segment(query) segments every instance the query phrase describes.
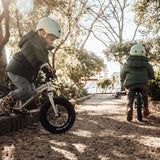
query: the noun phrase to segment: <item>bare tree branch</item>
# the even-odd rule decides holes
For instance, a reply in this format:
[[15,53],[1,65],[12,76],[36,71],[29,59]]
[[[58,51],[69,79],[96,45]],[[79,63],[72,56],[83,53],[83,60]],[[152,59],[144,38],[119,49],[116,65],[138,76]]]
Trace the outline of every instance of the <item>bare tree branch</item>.
[[138,24],[134,32],[134,33],[133,37],[131,41],[133,41],[134,40],[138,29],[140,25],[141,24]]
[[78,34],[79,34],[79,30],[78,23],[83,12],[84,12],[86,5],[88,2],[88,0],[82,0],[80,1],[81,3],[79,8],[79,12],[75,19],[75,21],[74,25],[77,26],[75,32],[75,38],[73,44],[75,46]]
[[[4,37],[0,43],[0,49],[4,49],[3,48],[8,41],[10,36],[9,29],[9,8],[8,10],[10,1],[8,0],[2,0],[3,9],[5,22],[5,33]],[[1,21],[3,20],[2,18]]]
[[19,33],[19,37],[21,38],[23,36],[20,29],[20,25],[19,21],[18,10],[16,10],[16,18],[18,31]]
[[96,39],[97,39],[106,46],[107,49],[108,46],[102,39],[97,36],[96,35],[93,31],[92,33]]
[[[100,18],[102,14],[106,9],[109,5],[109,4],[104,7],[104,9],[102,9],[104,3],[99,5],[101,6],[100,7],[98,13],[96,13],[96,16],[94,20],[91,24],[90,28],[88,29],[88,33],[84,41],[83,42],[82,46],[81,47],[82,50],[89,37],[93,29],[94,25],[99,18]],[[91,9],[93,13],[94,12],[93,9],[90,8],[90,11]],[[100,1],[99,2],[100,4]],[[104,0],[104,2],[105,2],[105,1]]]
[[0,23],[4,17],[4,10],[0,16]]
[[[111,27],[107,27],[102,21],[101,23],[107,31],[111,34],[112,37],[109,36],[108,34],[107,36],[112,42],[116,42],[117,41],[115,35],[118,37],[118,34],[115,32],[114,28],[111,26]],[[114,38],[112,39],[112,38]],[[115,34],[114,33],[115,33]],[[112,39],[112,40],[111,39]],[[114,40],[113,40],[114,39]]]
[[69,27],[68,32],[65,37],[64,40],[62,40],[60,44],[56,47],[53,53],[52,62],[52,67],[55,68],[55,64],[54,66],[55,62],[55,55],[57,51],[60,47],[60,46],[64,44],[65,40],[66,41],[70,34],[71,30],[71,25],[69,23]]

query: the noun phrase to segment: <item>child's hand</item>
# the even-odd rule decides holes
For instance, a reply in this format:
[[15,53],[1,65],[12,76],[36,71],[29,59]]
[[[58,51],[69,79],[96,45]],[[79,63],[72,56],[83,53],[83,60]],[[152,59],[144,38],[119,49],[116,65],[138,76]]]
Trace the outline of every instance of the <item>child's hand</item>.
[[48,69],[48,72],[52,72],[53,74],[53,70],[52,67],[51,67],[48,65],[44,66]]
[[45,64],[43,64],[40,69],[43,71],[47,69],[49,71],[47,72],[53,73],[53,70],[51,66],[47,63]]

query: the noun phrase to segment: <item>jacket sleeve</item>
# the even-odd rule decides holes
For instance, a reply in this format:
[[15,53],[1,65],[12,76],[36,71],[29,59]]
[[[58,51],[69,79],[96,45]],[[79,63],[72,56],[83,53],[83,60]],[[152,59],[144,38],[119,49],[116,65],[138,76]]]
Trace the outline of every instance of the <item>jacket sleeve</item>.
[[38,52],[40,52],[38,48],[37,48],[29,42],[27,43],[25,43],[21,49],[23,56],[27,59],[29,63],[31,63],[32,66],[38,68],[36,67],[41,68],[39,67],[45,63],[48,63],[48,61],[46,61],[42,58],[40,53]]
[[150,79],[154,79],[154,71],[152,66],[148,63],[148,78]]
[[120,81],[123,83],[125,79],[126,75],[126,72],[125,67],[126,69],[125,65],[127,64],[124,64],[121,69],[120,72]]

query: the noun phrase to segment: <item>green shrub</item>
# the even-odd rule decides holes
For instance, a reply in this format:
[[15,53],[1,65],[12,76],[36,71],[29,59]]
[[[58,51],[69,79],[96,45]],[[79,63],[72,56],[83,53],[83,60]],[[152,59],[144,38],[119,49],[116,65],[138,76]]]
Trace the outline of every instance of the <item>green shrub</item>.
[[155,72],[155,80],[150,80],[149,83],[149,87],[148,92],[149,98],[150,96],[152,100],[159,101],[160,99],[160,72]]
[[86,89],[85,89],[82,87],[76,85],[72,85],[60,83],[61,84],[55,85],[54,86],[54,96],[58,96],[63,97],[69,100],[72,99],[76,99],[87,95],[88,94]]
[[[71,99],[75,99],[88,95],[87,90],[82,87],[75,84],[67,84],[59,82],[58,82],[55,80],[57,79],[53,80],[53,91],[54,89],[53,93],[55,97],[63,97],[69,100]],[[35,86],[37,87],[40,86],[40,85],[45,83],[45,78],[43,74],[44,73],[39,73],[35,82]],[[47,96],[45,92],[43,95],[43,99],[47,98]]]

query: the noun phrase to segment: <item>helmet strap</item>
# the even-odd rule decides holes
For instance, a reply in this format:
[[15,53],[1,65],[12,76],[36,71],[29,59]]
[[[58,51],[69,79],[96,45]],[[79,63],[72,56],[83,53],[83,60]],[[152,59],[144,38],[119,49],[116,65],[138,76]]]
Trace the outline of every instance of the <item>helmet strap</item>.
[[41,36],[40,30],[37,31],[39,36]]
[[47,37],[48,33],[46,31],[45,34],[43,37],[45,40]]
[[45,39],[46,39],[48,34],[44,29],[45,34],[43,35],[39,29],[38,31],[38,35],[44,38]]

